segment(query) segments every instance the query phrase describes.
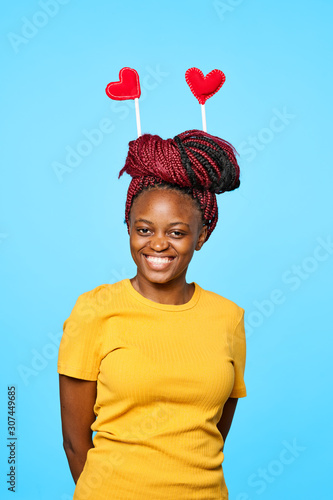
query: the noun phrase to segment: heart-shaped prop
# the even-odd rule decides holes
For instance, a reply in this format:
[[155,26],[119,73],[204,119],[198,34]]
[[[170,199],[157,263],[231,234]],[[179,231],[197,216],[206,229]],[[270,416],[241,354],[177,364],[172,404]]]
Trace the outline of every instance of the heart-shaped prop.
[[120,70],[119,75],[119,82],[112,82],[108,84],[105,90],[108,97],[115,100],[119,100],[136,99],[140,97],[141,93],[140,85],[139,80],[139,76],[136,70],[128,67],[125,67]]
[[192,93],[196,97],[200,104],[204,105],[207,100],[220,90],[225,81],[225,77],[224,73],[220,70],[216,69],[213,70],[205,76],[202,71],[197,68],[193,67],[186,71],[185,76],[186,81],[190,88]]
[[139,107],[139,98],[141,94],[140,84],[139,80],[139,76],[136,70],[128,67],[125,67],[120,70],[119,75],[119,82],[110,82],[107,86],[105,90],[108,97],[115,100],[124,100],[133,99],[135,103],[136,120],[137,126],[138,137],[142,136],[141,135],[141,127]]

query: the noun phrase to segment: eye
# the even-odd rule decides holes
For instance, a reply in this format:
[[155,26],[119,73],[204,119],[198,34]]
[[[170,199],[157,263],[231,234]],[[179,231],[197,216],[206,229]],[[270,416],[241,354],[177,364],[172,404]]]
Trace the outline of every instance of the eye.
[[179,231],[175,230],[171,232],[174,233],[177,237],[184,236],[184,233],[183,233]]
[[138,233],[141,234],[147,234],[147,232],[145,232],[150,230],[147,228],[137,228]]

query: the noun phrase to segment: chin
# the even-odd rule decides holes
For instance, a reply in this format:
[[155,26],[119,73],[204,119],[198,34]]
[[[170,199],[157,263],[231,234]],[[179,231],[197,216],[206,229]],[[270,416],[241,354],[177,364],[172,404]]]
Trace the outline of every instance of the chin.
[[171,282],[180,278],[182,274],[186,275],[186,269],[184,273],[184,271],[180,273],[176,274],[170,273],[171,274],[166,273],[163,273],[158,271],[149,273],[140,271],[140,274],[142,277],[151,283],[162,284],[166,284]]
[[166,283],[173,280],[174,278],[175,277],[170,277],[159,275],[153,276],[155,275],[147,275],[145,274],[143,275],[149,282],[154,283],[158,283],[163,284],[161,283]]

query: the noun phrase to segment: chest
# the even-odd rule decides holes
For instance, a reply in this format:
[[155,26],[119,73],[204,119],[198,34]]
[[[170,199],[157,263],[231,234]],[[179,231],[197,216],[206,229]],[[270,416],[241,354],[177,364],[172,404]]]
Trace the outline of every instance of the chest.
[[233,387],[234,375],[232,357],[230,347],[230,332],[227,324],[220,315],[201,316],[194,319],[189,315],[161,315],[160,317],[136,314],[129,318],[113,317],[106,323],[103,334],[105,338],[105,352],[100,366],[99,383],[108,400],[128,399],[145,404],[151,399],[159,399],[163,398],[176,403],[183,403],[185,399],[190,404],[212,407],[220,406],[227,398]]

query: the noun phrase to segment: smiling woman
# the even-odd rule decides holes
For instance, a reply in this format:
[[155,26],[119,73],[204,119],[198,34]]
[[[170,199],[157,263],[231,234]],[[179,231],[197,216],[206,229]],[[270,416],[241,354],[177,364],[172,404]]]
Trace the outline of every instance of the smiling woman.
[[[218,215],[216,194],[239,187],[239,170],[233,147],[221,139],[194,129],[167,140],[147,134],[130,143],[126,163],[119,176],[126,172],[133,177],[128,190],[125,211],[131,254],[137,268],[137,275],[110,285],[106,284],[80,295],[69,317],[64,324],[64,333],[60,344],[58,365],[64,446],[76,487],[73,500],[179,499],[218,500],[229,498],[223,474],[224,445],[233,417],[238,398],[247,396],[244,378],[246,351],[244,309],[221,295],[204,289],[195,282],[186,283],[186,274],[194,253],[202,248],[216,226]],[[92,441],[92,431],[97,432]]]

